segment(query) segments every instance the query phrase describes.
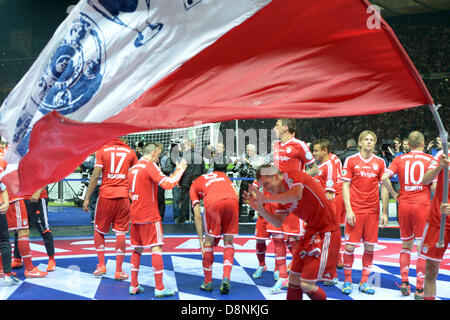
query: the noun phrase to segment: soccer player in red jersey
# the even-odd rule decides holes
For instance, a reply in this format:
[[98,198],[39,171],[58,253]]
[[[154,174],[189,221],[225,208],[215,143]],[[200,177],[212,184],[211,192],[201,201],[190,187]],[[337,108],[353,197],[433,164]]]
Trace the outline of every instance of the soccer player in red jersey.
[[97,204],[94,224],[95,228],[94,235],[94,241],[99,263],[93,274],[98,277],[106,274],[105,255],[105,235],[109,232],[111,225],[116,237],[116,265],[115,280],[125,280],[129,277],[122,269],[126,246],[125,234],[129,231],[130,209],[129,190],[127,176],[129,169],[138,162],[135,152],[125,143],[126,139],[115,139],[100,149],[96,153],[96,162],[90,180],[83,206],[84,211],[89,212],[89,201],[101,175],[102,177],[101,184]]
[[152,266],[154,271],[155,281],[155,297],[172,296],[175,292],[164,287],[163,280],[163,259],[162,255],[163,237],[163,232],[159,210],[158,201],[158,185],[166,190],[174,188],[181,178],[187,166],[186,160],[182,160],[176,164],[176,169],[171,176],[165,176],[157,164],[161,150],[155,143],[147,143],[143,149],[143,155],[139,162],[131,168],[128,174],[128,179],[132,202],[130,210],[130,218],[131,222],[130,237],[131,246],[134,250],[131,257],[131,284],[129,288],[129,293],[134,295],[144,291],[143,287],[138,284],[138,276],[142,252],[147,248],[151,248],[152,256]]
[[[304,292],[313,300],[321,300],[326,299],[326,292],[317,285],[317,281],[331,281],[333,272],[336,268],[340,242],[340,231],[331,202],[326,197],[321,185],[306,173],[297,170],[282,174],[274,165],[264,165],[257,172],[256,176],[258,182],[266,193],[262,193],[256,188],[252,186],[246,196],[247,202],[268,221],[277,227],[281,226],[289,214],[296,215],[306,223],[305,234],[294,249],[293,260],[289,275],[288,300],[297,300],[302,298]],[[278,203],[279,216],[266,210],[264,206],[265,203]]]
[[[239,224],[239,209],[238,194],[231,181],[225,173],[217,171],[200,176],[194,181],[190,188],[190,197],[192,201],[194,216],[194,221],[201,248],[203,259],[203,268],[205,276],[204,281],[199,288],[206,291],[212,291],[212,267],[214,259],[213,251],[213,247],[219,243],[221,237],[223,236],[224,247],[223,260],[223,279],[219,289],[222,294],[228,294],[230,287],[230,276],[234,258],[234,253],[233,238],[238,234]],[[203,224],[200,203],[201,198],[203,201],[204,207]],[[203,242],[203,230],[205,234],[205,238]]]
[[[29,229],[28,216],[23,196],[14,195],[8,190],[7,190],[9,201],[9,206],[6,215],[7,217],[8,231],[17,231],[18,235],[18,239],[17,248],[22,258],[25,269],[24,273],[26,277],[35,278],[45,277],[48,273],[44,271],[41,271],[33,265],[29,242]],[[7,163],[4,159],[0,159],[0,172],[2,172],[6,169]],[[4,203],[3,206],[7,206]]]
[[[340,226],[344,228],[345,226],[345,217],[346,213],[343,199],[342,190],[343,183],[342,176],[342,163],[339,157],[332,153],[330,153],[329,158],[334,162],[337,173],[337,182],[335,186],[335,196],[333,202]],[[343,269],[343,243],[342,245],[339,256],[337,269]]]
[[[306,143],[300,140],[295,138],[296,128],[296,119],[278,119],[274,128],[275,133],[280,140],[275,142],[273,148],[273,162],[281,172],[287,172],[297,170],[305,171],[312,176],[316,175],[318,172],[318,168],[314,157]],[[309,170],[305,168],[309,166]]]
[[[450,238],[450,192],[446,203],[443,202],[443,194],[444,184],[448,183],[450,188],[450,179],[445,183],[444,173],[443,169],[450,166],[449,155],[445,155],[442,150],[436,154],[435,159],[431,164],[423,179],[423,184],[430,184],[437,176],[436,188],[424,233],[424,238],[421,250],[421,254],[426,260],[424,291],[424,300],[434,300],[436,296],[436,281],[439,270],[440,263],[448,246]],[[440,226],[443,213],[446,219],[445,224],[444,245],[441,249],[435,245],[439,242]]]
[[[331,201],[336,213],[336,219],[339,223],[341,221],[340,210],[338,215],[337,206],[335,200],[337,196],[338,186],[340,189],[339,200],[342,201],[342,183],[340,180],[340,168],[336,161],[340,161],[335,154],[332,160],[329,153],[330,149],[330,142],[326,139],[321,139],[313,143],[313,154],[319,165],[319,173],[313,178],[321,184],[328,199]],[[333,276],[333,281],[328,282],[324,282],[324,285],[334,285],[338,283],[337,272]],[[339,258],[342,256],[340,251]]]
[[[388,188],[393,197],[397,199],[399,203],[398,210],[398,215],[400,230],[400,237],[402,241],[402,247],[399,258],[402,284],[401,285],[401,294],[406,296],[410,295],[410,287],[408,278],[412,248],[413,250],[414,238],[417,242],[417,252],[420,253],[420,247],[427,216],[431,208],[431,199],[430,184],[425,185],[422,182],[425,172],[429,167],[434,159],[432,156],[424,153],[425,142],[423,134],[417,131],[409,133],[408,139],[411,152],[396,157],[384,174],[382,178],[384,183]],[[425,274],[425,260],[419,255],[417,260],[416,269],[417,279],[415,295],[415,299],[423,299],[423,286]],[[399,196],[392,187],[389,179],[397,173],[400,185]]]
[[[359,289],[362,293],[374,294],[375,290],[369,285],[368,280],[371,270],[374,253],[374,247],[378,240],[379,213],[380,209],[379,192],[380,192],[379,185],[382,181],[382,176],[385,171],[385,164],[384,160],[374,154],[377,138],[374,132],[367,130],[361,133],[358,140],[360,152],[347,158],[342,171],[343,187],[343,197],[346,210],[344,265],[345,282],[341,292],[349,295],[352,291],[352,267],[354,259],[354,249],[362,240],[364,243],[364,253],[362,259],[363,269]],[[382,205],[381,225],[384,227],[388,224],[388,205],[389,193],[382,183],[381,189]]]
[[[272,239],[274,248],[275,258],[275,268],[273,276],[276,283],[270,288],[270,292],[275,293],[279,292],[284,287],[288,287],[288,269],[286,263],[286,256],[287,250],[285,239],[291,242],[293,238],[300,237],[304,229],[303,222],[297,217],[288,217],[281,227],[276,227],[270,223],[259,214],[258,217],[255,228],[256,252],[259,263],[259,265],[252,277],[255,279],[261,278],[263,272],[267,271],[267,267],[265,261],[265,256],[267,247],[266,240]],[[267,211],[277,214],[277,203],[266,203],[265,206]],[[295,225],[299,226],[295,230],[293,235],[293,230],[290,226],[292,223],[291,219],[298,220]],[[256,188],[260,188],[256,180],[252,183]],[[292,250],[292,243],[289,248]]]
[[[47,200],[48,196],[46,187],[37,190],[35,193],[24,196],[24,201],[30,223],[37,229],[43,239],[46,250],[49,257],[47,269],[48,272],[54,271],[56,268],[54,241],[52,233],[50,229],[48,219]],[[17,233],[15,233],[14,242],[14,257],[12,263],[13,269],[23,265],[20,254],[16,248],[18,248],[18,238]]]

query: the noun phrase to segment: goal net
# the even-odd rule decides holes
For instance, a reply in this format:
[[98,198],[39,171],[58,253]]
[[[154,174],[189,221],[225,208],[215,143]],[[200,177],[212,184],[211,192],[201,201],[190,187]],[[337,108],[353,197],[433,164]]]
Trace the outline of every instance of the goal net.
[[154,130],[129,134],[126,137],[130,146],[135,147],[137,142],[143,142],[145,144],[149,142],[159,142],[163,144],[164,152],[168,152],[172,142],[185,138],[189,139],[195,143],[195,149],[202,153],[205,147],[209,145],[216,145],[218,141],[219,135],[220,123],[211,123],[207,124],[203,124],[185,128]]

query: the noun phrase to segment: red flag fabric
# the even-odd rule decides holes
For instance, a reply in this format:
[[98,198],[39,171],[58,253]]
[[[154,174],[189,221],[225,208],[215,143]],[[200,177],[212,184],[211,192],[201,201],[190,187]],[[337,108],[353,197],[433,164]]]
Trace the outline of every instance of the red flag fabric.
[[[29,193],[42,186],[63,178],[79,165],[84,158],[112,138],[128,133],[152,129],[174,128],[191,126],[196,122],[216,122],[237,119],[272,118],[284,117],[297,118],[328,117],[372,114],[399,110],[434,103],[417,71],[389,26],[379,17],[379,27],[370,24],[371,19],[378,18],[368,11],[369,2],[360,0],[318,1],[302,0],[291,1],[273,0],[173,70],[167,74],[119,112],[111,115],[100,123],[66,120],[56,112],[49,113],[36,122],[31,133],[28,153],[19,162],[17,170],[6,176],[3,180],[20,193]],[[116,84],[117,90],[128,90],[121,86],[121,79],[107,79]],[[33,172],[33,179],[27,179],[26,172]],[[151,69],[152,65],[141,66]]]

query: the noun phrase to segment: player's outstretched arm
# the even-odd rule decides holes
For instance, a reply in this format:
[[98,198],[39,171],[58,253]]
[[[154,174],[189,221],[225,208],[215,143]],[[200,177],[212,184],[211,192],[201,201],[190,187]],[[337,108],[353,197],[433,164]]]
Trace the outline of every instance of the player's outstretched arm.
[[279,214],[281,215],[275,215],[267,210],[264,206],[264,202],[263,198],[264,196],[256,187],[249,185],[249,192],[244,191],[244,201],[253,209],[266,220],[273,225],[277,227],[281,227],[287,215]]
[[9,205],[9,194],[6,188],[1,192],[1,197],[3,202],[0,206],[0,214],[4,214],[8,211]]
[[391,179],[391,175],[388,173],[384,173],[382,177],[382,181],[387,190],[396,201],[397,201],[398,195],[396,191],[394,189],[390,180]]
[[356,222],[356,219],[353,211],[351,206],[350,195],[350,182],[348,181],[344,181],[342,191],[343,199],[346,211],[346,221],[352,226],[354,226]]
[[198,203],[193,206],[194,220],[195,227],[199,241],[201,250],[202,258],[204,254],[203,229],[202,218],[201,212],[201,208],[199,203]]
[[436,177],[437,177],[441,170],[445,168],[446,166],[450,166],[450,160],[449,160],[447,155],[443,154],[440,158],[438,166],[436,168],[428,170],[425,174],[422,183],[425,184],[431,184]]
[[87,212],[89,212],[89,204],[90,198],[92,195],[98,183],[98,181],[102,172],[102,168],[100,167],[95,167],[91,176],[88,187],[83,204],[83,210]]

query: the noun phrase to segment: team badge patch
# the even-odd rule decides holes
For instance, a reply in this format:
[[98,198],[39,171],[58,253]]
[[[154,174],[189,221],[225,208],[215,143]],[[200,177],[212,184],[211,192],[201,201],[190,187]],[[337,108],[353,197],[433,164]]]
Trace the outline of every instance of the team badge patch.
[[330,188],[334,186],[334,184],[333,180],[330,179],[326,181],[326,185],[329,189]]
[[308,160],[312,160],[313,158],[313,156],[311,152],[307,152],[305,156],[306,159]]

